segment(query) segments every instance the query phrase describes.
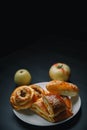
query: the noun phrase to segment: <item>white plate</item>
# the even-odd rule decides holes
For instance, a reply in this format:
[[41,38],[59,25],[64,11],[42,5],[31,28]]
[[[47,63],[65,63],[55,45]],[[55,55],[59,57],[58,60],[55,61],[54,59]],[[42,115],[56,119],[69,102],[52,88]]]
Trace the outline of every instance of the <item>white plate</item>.
[[[25,122],[29,124],[35,125],[38,126],[48,126],[57,125],[65,122],[69,120],[75,116],[78,112],[81,106],[81,99],[79,95],[77,97],[73,98],[72,99],[72,105],[73,103],[72,108],[73,116],[72,116],[69,118],[62,121],[56,123],[52,123],[47,121],[41,117],[29,110],[25,110],[17,111],[13,109],[14,114],[20,119]],[[39,82],[41,83],[36,83],[36,84],[41,86],[42,88],[47,89],[45,87],[47,82]]]

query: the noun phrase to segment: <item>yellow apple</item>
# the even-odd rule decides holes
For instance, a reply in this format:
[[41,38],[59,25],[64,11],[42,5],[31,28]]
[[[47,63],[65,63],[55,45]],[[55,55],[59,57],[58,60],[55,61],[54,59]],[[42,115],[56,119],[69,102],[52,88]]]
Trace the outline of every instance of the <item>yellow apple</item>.
[[53,64],[50,68],[49,71],[49,75],[52,80],[56,80],[67,81],[69,80],[71,72],[71,70],[69,66],[70,65],[68,65],[64,63],[55,63],[57,64]]
[[31,76],[30,72],[26,69],[19,69],[19,71],[18,69],[14,75],[14,82],[18,85],[26,85],[30,84],[31,80]]

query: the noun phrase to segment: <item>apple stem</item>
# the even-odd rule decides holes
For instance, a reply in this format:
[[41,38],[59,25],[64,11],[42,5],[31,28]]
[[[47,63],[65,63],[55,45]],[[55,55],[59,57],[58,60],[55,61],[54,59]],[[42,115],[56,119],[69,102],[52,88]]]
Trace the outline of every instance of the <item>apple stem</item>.
[[20,73],[24,72],[22,71],[21,69]]
[[59,68],[59,69],[63,67],[63,65],[58,65],[57,68]]

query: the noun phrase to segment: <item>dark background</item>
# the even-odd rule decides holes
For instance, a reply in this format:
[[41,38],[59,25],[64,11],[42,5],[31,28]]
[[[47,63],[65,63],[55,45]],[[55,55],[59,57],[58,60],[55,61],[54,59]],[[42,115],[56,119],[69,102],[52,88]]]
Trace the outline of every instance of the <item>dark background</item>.
[[[65,26],[60,26],[59,28],[55,28],[55,26],[50,26],[50,28],[39,26],[39,28],[34,26],[26,34],[26,32],[22,34],[21,31],[9,33],[4,34],[4,38],[1,42],[0,51],[0,99],[1,103],[0,112],[0,129],[3,130],[26,130],[30,129],[34,130],[39,129],[44,129],[44,127],[39,127],[31,125],[25,123],[20,120],[13,114],[12,109],[9,103],[9,98],[12,91],[14,90],[15,86],[13,79],[14,74],[16,70],[22,67],[29,69],[32,74],[33,78],[32,83],[48,81],[50,80],[47,72],[51,64],[58,61],[58,60],[63,61],[69,64],[72,70],[71,81],[75,83],[79,86],[80,90],[80,94],[82,102],[82,106],[80,110],[76,116],[71,120],[70,121],[58,126],[48,127],[47,128],[51,129],[72,130],[86,130],[87,128],[87,123],[85,122],[87,118],[87,102],[86,98],[87,92],[87,68],[86,70],[87,64],[87,46],[87,31],[86,27],[79,26],[77,27],[68,26],[64,27]],[[20,32],[20,35],[18,35],[19,33]]]
[[46,46],[46,48],[55,48],[56,45],[57,49],[60,45],[61,46],[63,50],[66,45],[66,49],[72,51],[76,52],[77,51],[81,53],[79,54],[86,53],[87,35],[87,28],[86,26],[78,25],[67,25],[65,26],[61,24],[61,26],[51,25],[41,25],[37,24],[37,26],[32,24],[28,31],[26,28],[24,31],[24,32],[20,30],[16,31],[17,30],[13,28],[13,32],[11,29],[10,32],[4,32],[3,37],[1,34],[1,39],[0,53],[0,57],[2,57],[12,53],[13,52],[17,50],[23,49],[29,47],[31,49],[33,47],[42,48],[40,49],[45,48],[45,44]]

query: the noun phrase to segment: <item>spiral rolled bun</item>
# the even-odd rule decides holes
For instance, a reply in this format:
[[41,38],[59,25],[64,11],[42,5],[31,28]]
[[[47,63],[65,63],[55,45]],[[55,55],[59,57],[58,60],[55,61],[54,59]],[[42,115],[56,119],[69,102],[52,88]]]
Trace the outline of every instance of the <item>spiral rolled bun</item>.
[[77,95],[79,91],[79,88],[77,87],[78,86],[72,83],[58,80],[51,80],[53,81],[49,81],[46,85],[47,90],[51,92],[56,93],[60,95],[67,96],[71,96],[72,97]]
[[28,86],[33,89],[35,93],[34,96],[34,101],[35,101],[43,96],[46,92],[45,90],[38,85],[34,84]]
[[34,95],[34,90],[33,89],[29,87],[24,85],[25,86],[20,86],[15,89],[12,93],[10,97],[10,102],[13,108],[17,110],[25,109],[30,108],[34,100],[33,101]]

